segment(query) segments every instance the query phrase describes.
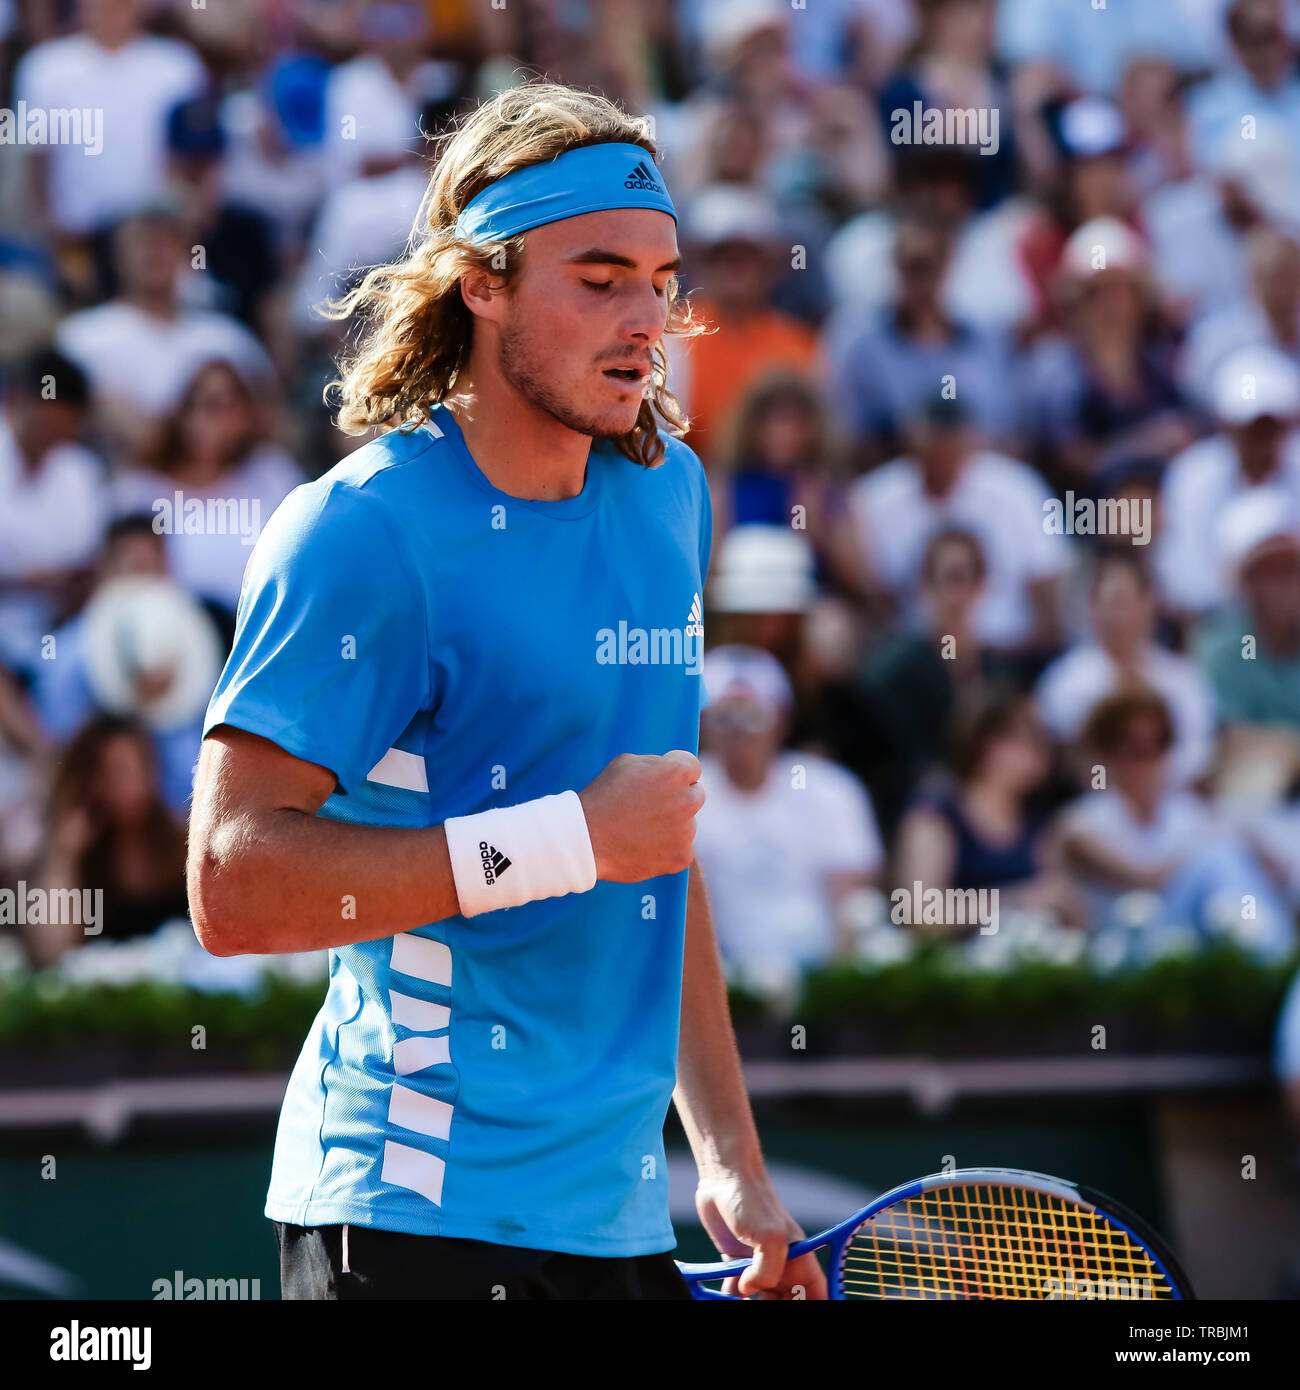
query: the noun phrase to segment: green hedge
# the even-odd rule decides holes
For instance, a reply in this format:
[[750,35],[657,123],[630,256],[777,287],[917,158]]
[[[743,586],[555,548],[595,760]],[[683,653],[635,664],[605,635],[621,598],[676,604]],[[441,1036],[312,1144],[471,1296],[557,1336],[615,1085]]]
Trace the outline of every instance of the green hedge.
[[[975,971],[944,945],[928,944],[907,961],[885,965],[839,963],[807,973],[796,1001],[780,1009],[737,987],[731,993],[733,1016],[742,1033],[803,1023],[832,1049],[854,1040],[874,1048],[909,1049],[953,1043],[978,1054],[978,1039],[1005,1040],[1033,1051],[1037,1039],[1094,1024],[1135,1025],[1148,1043],[1199,1036],[1211,1048],[1217,1039],[1257,1045],[1267,1039],[1298,961],[1264,965],[1229,945],[1104,974],[1087,965],[1023,961],[1004,972]],[[324,995],[324,982],[300,983],[269,974],[253,996],[207,992],[161,983],[70,983],[49,972],[0,975],[0,1051],[55,1058],[62,1052],[110,1048],[156,1057],[190,1054],[193,1027],[206,1028],[208,1053],[249,1067],[281,1067],[295,1056]]]

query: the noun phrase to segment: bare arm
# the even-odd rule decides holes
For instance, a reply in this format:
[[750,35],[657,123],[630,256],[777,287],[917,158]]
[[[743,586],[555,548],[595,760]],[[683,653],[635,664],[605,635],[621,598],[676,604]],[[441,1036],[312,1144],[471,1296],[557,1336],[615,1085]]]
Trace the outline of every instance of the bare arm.
[[[206,738],[200,757],[191,812],[187,881],[192,920],[200,943],[214,956],[308,951],[388,937],[457,915],[461,911],[443,827],[409,829],[341,823],[316,814],[335,789],[335,776],[331,770],[295,757],[268,740],[224,724]],[[685,868],[690,864],[695,814],[703,800],[697,759],[683,750],[661,755],[624,755],[613,760],[580,794],[599,879],[632,883]]]
[[201,944],[213,955],[257,954],[314,950],[386,937],[452,916],[460,910],[443,828],[403,829],[354,825],[320,818],[316,814],[335,789],[332,771],[294,757],[269,740],[223,725],[205,740],[198,765],[191,816],[187,880],[192,919]]
[[769,1297],[790,1298],[796,1288],[807,1298],[826,1298],[825,1280],[815,1256],[808,1255],[786,1264],[788,1243],[804,1234],[781,1205],[766,1173],[731,1023],[706,886],[697,861],[691,867],[689,879],[677,1087],[673,1097],[700,1173],[697,1206],[704,1227],[724,1255],[754,1256],[754,1265],[741,1280],[740,1293],[767,1291]]

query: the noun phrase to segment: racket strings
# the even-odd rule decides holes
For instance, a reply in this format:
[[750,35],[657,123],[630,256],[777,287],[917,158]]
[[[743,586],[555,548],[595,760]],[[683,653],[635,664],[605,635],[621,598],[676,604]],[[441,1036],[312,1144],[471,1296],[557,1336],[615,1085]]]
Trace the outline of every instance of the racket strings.
[[937,1187],[893,1205],[862,1224],[844,1248],[840,1273],[844,1298],[1027,1299],[1138,1299],[1175,1297],[1167,1279],[1142,1245],[1102,1214],[1054,1194],[1027,1188],[983,1183]]

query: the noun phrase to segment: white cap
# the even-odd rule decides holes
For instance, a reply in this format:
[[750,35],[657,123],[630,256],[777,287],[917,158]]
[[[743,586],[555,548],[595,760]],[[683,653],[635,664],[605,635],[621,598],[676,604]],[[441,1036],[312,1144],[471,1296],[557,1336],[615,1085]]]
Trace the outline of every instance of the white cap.
[[[176,728],[201,717],[221,669],[223,654],[217,629],[204,607],[172,581],[160,577],[124,576],[105,581],[94,593],[83,612],[83,641],[87,680],[98,703],[110,713],[135,715],[159,731]],[[172,680],[164,691],[150,700],[140,698],[135,681],[142,672],[170,671]]]
[[716,0],[706,8],[703,23],[703,36],[709,56],[715,61],[729,52],[753,34],[768,28],[785,28],[788,12],[780,0]]
[[807,611],[816,596],[814,552],[806,539],[786,526],[754,523],[737,526],[726,534],[719,549],[716,571],[711,587],[712,608],[717,612],[767,613]]
[[765,649],[741,644],[727,644],[713,649],[705,655],[703,663],[703,678],[710,697],[710,707],[730,695],[745,694],[770,711],[779,712],[793,706],[793,692],[788,676],[778,659]]
[[[1066,272],[1082,276],[1104,273],[1109,270],[1134,270],[1143,268],[1147,262],[1146,250],[1140,238],[1127,224],[1112,216],[1098,216],[1081,225],[1068,239],[1062,255],[1061,265]],[[1096,264],[1096,253],[1099,249],[1103,254],[1102,264]]]
[[1213,397],[1215,412],[1219,419],[1230,424],[1245,424],[1266,415],[1287,419],[1300,413],[1300,371],[1286,355],[1266,344],[1239,349],[1228,356],[1216,371],[1213,384]]
[[1218,529],[1219,554],[1225,574],[1232,583],[1236,582],[1245,566],[1266,550],[1278,545],[1288,545],[1300,550],[1300,522],[1294,501],[1287,491],[1277,485],[1263,485],[1249,488],[1230,502],[1221,516]]
[[1091,158],[1113,153],[1123,146],[1125,139],[1125,121],[1118,107],[1101,97],[1085,96],[1069,103],[1061,112],[1060,123],[1061,138],[1069,153],[1078,158]]
[[780,233],[780,222],[775,205],[769,197],[760,191],[740,185],[717,183],[704,187],[688,203],[685,212],[685,230],[687,238],[704,247],[734,240],[760,245],[775,240]]

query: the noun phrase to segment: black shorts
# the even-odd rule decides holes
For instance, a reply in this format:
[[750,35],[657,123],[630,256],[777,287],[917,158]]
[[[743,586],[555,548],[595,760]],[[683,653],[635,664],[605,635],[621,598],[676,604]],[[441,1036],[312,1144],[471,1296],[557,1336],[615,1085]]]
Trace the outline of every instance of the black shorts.
[[506,1246],[470,1239],[407,1234],[354,1225],[333,1225],[308,1228],[276,1221],[274,1225],[279,1249],[283,1300],[338,1300],[353,1299],[408,1300],[647,1300],[690,1299],[690,1291],[669,1253],[620,1258],[595,1257]]

